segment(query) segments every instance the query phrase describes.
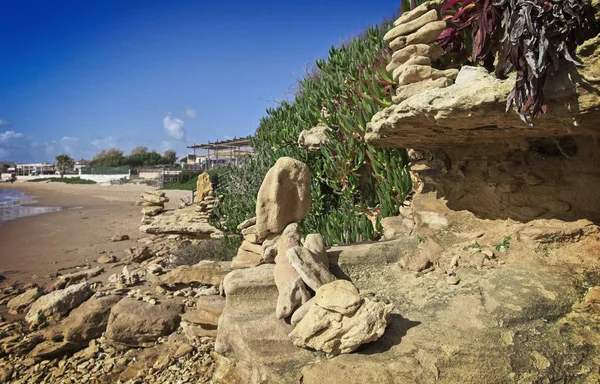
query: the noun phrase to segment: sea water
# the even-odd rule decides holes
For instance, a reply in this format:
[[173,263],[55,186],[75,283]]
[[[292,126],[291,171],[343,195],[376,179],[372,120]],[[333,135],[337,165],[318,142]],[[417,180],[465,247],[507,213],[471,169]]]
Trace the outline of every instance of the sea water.
[[63,207],[50,207],[28,206],[23,204],[31,204],[36,202],[35,198],[21,191],[13,189],[4,189],[0,188],[0,225],[7,221],[29,216],[39,215],[40,214],[59,211],[67,209]]

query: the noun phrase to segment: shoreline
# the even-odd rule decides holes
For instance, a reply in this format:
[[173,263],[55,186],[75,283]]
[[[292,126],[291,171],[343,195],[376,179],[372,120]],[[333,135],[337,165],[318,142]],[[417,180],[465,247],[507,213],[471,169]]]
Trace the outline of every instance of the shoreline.
[[[11,185],[0,185],[1,189],[12,189],[19,190],[34,198],[36,202],[25,206],[60,207],[66,209],[8,220],[0,224],[0,274],[7,279],[0,281],[1,286],[33,282],[41,286],[51,281],[50,275],[54,274],[60,269],[74,268],[79,265],[88,264],[104,268],[104,273],[95,279],[101,281],[121,268],[94,263],[102,251],[111,252],[122,259],[125,249],[139,245],[137,239],[147,236],[139,231],[141,208],[134,205],[139,194],[149,188],[144,185],[76,185],[49,183],[30,185],[26,183],[16,183]],[[166,191],[171,200],[168,204],[168,208],[175,208],[179,202],[179,197],[186,197],[190,191]],[[124,234],[130,236],[129,240],[118,242],[110,242],[111,237]]]

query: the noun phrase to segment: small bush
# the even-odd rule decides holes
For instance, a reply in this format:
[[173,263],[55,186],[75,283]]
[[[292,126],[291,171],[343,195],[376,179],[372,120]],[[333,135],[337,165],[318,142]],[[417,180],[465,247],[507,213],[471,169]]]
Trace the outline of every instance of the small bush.
[[237,247],[229,243],[222,240],[203,240],[193,244],[191,241],[185,241],[180,244],[177,250],[174,250],[171,261],[171,266],[175,267],[183,265],[193,265],[203,260],[224,261],[230,260],[237,254]]

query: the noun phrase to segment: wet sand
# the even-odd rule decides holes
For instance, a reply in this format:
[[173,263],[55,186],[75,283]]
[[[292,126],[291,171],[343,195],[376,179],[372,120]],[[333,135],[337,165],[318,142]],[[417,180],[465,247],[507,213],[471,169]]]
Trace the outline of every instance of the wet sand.
[[[96,266],[95,261],[103,250],[112,251],[118,258],[123,258],[123,251],[127,248],[139,245],[135,240],[146,235],[138,230],[141,217],[140,208],[134,205],[140,193],[149,187],[142,185],[71,185],[55,183],[16,183],[12,185],[0,184],[0,188],[15,188],[35,197],[37,206],[69,207],[69,209],[6,221],[0,227],[0,274],[7,279],[0,284],[26,283],[32,282],[42,285],[50,281],[49,275],[63,268],[70,268],[87,263]],[[171,200],[166,208],[174,208],[180,202],[179,197],[189,197],[190,191],[166,191]],[[127,234],[131,240],[119,242],[109,242],[111,236]],[[115,272],[118,267],[103,265],[105,272],[99,279]]]

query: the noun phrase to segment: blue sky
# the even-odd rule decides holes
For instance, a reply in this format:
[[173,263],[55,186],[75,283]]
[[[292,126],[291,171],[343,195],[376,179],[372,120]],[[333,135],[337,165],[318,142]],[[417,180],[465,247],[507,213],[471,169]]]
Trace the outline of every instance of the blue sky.
[[216,1],[58,0],[54,1],[0,0],[0,44],[2,55],[0,62],[0,159],[21,162],[52,161],[57,154],[66,153],[77,159],[90,158],[100,150],[115,147],[123,149],[126,154],[135,146],[143,145],[160,152],[173,147],[181,156],[186,153],[186,145],[253,134],[265,110],[280,100],[290,97],[294,83],[316,59],[326,57],[329,48],[394,14],[400,5],[399,0],[366,1],[347,0],[343,1]]

